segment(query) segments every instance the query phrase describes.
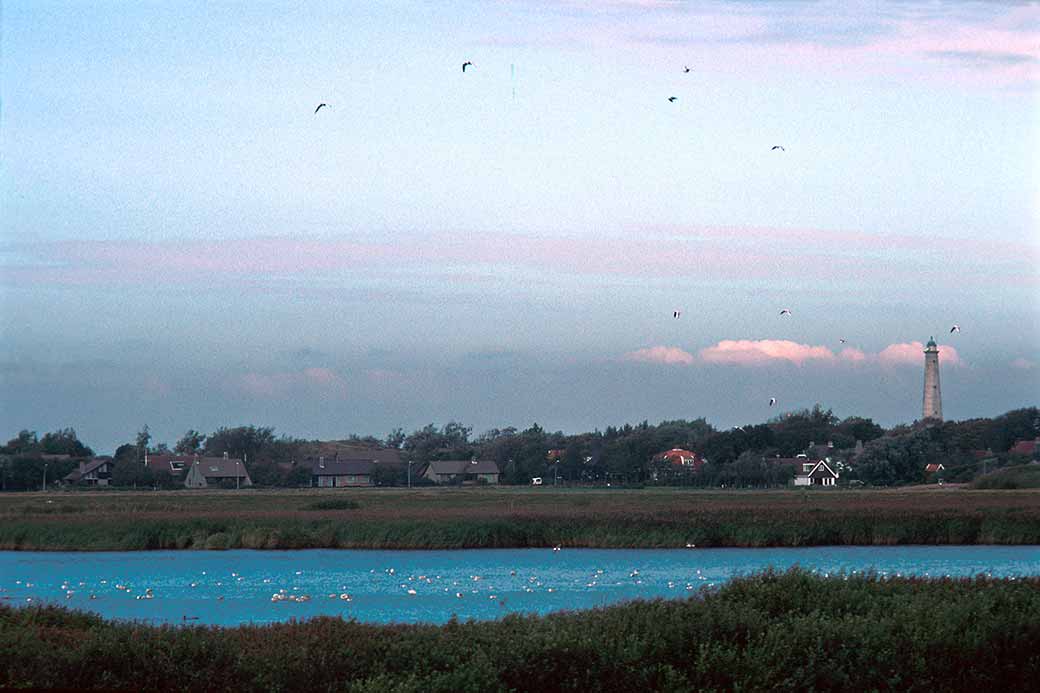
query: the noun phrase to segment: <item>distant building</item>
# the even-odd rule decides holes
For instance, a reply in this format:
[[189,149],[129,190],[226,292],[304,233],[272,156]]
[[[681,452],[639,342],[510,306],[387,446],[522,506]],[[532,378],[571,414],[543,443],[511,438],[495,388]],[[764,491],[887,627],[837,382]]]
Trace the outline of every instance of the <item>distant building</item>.
[[68,483],[101,486],[109,486],[114,465],[112,457],[95,457],[85,460],[80,460],[78,468],[65,476],[64,481]]
[[225,457],[204,457],[194,459],[189,467],[184,479],[184,485],[189,488],[196,488],[219,487],[226,485],[235,484],[239,487],[248,487],[253,485],[242,460]]
[[1023,456],[1031,460],[1035,460],[1040,459],[1040,436],[1032,440],[1021,440],[1016,442],[1009,450],[1009,454]]
[[373,485],[372,477],[374,469],[377,463],[371,460],[359,459],[339,459],[327,460],[323,457],[312,463],[312,485],[321,488],[362,487]]
[[932,420],[943,421],[939,368],[939,351],[933,336],[929,341],[924,352],[925,356],[925,365],[922,420]]
[[482,481],[489,484],[499,484],[500,469],[493,460],[440,460],[430,461],[424,473],[424,477],[438,484],[455,483],[477,483]]
[[201,458],[197,455],[185,455],[163,454],[157,455],[145,454],[145,464],[152,472],[162,472],[169,473],[175,480],[179,480],[183,479],[189,467],[197,460],[203,460],[224,459],[219,457],[205,458]]
[[931,475],[945,470],[944,464],[940,463],[932,463],[925,466],[925,473]]
[[688,469],[691,471],[699,471],[706,462],[704,458],[697,453],[688,450],[677,448],[672,449],[659,453],[652,458],[654,462],[663,463],[668,463],[674,466]]
[[820,460],[812,464],[810,468],[806,469],[805,463],[801,470],[797,471],[793,481],[795,486],[835,486],[839,476],[828,464],[825,460]]

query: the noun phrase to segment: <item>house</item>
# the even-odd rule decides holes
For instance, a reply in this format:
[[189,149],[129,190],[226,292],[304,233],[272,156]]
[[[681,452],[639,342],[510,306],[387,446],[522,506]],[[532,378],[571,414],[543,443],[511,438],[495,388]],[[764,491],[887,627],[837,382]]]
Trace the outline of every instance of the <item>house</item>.
[[945,470],[945,466],[941,463],[931,463],[926,465],[925,470],[925,474],[928,475],[934,474]]
[[111,475],[114,467],[114,463],[111,457],[103,456],[79,461],[78,469],[72,471],[64,477],[64,482],[75,484],[82,484],[98,486],[106,486],[110,485]]
[[498,484],[500,472],[498,465],[493,460],[442,460],[430,461],[423,475],[426,478],[437,483],[479,483]]
[[[198,455],[175,455],[167,454],[157,455],[145,454],[145,464],[152,472],[162,472],[169,473],[174,479],[181,480],[185,475],[188,469],[195,461],[200,459]],[[223,459],[221,458],[201,458],[204,459]]]
[[653,457],[653,462],[664,463],[669,463],[675,467],[688,469],[694,471],[699,471],[706,461],[702,456],[695,452],[678,448],[659,453]]
[[[828,464],[825,460],[820,460],[813,463],[803,463],[801,469],[797,471],[793,482],[795,486],[835,486],[838,475]],[[806,472],[806,464],[813,465]]]
[[312,461],[312,485],[321,488],[356,487],[373,486],[372,475],[377,463],[373,460],[359,459],[335,459],[327,460],[322,456],[316,461]]
[[242,460],[229,458],[225,453],[225,457],[210,457],[194,458],[185,475],[184,485],[189,488],[198,488],[219,487],[233,484],[237,487],[248,487],[253,485]]
[[1009,450],[1009,454],[1023,456],[1031,460],[1035,460],[1040,459],[1040,435],[1035,440],[1021,440],[1016,442]]
[[547,461],[552,462],[562,460],[565,454],[565,449],[549,449],[547,452]]

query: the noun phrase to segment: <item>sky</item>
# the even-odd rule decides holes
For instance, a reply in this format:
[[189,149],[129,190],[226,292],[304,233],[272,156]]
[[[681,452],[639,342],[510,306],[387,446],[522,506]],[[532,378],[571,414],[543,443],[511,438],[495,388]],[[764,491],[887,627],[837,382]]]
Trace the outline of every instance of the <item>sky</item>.
[[147,423],[155,439],[173,444],[186,431],[256,423],[304,438],[343,438],[460,420],[476,431],[531,424],[572,433],[631,422],[704,417],[720,428],[753,422],[816,404],[890,425],[920,418],[924,341],[939,341],[944,413],[949,420],[993,415],[1037,404],[1040,382],[1040,9],[1038,3],[690,2],[656,0],[331,3],[5,1],[0,26],[0,437],[71,426],[95,451],[110,452]]

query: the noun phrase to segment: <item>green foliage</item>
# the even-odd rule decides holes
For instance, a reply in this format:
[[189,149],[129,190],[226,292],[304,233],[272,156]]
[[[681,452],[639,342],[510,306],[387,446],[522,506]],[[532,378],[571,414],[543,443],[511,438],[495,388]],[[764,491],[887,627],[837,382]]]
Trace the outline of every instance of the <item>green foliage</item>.
[[1030,690],[1040,674],[1040,579],[881,579],[873,575],[820,576],[795,570],[737,579],[720,588],[683,600],[640,601],[599,609],[541,617],[511,615],[495,622],[450,622],[444,625],[372,625],[326,617],[300,622],[227,628],[153,626],[115,622],[53,606],[25,608],[0,607],[0,686],[69,689],[359,691],[700,691]]

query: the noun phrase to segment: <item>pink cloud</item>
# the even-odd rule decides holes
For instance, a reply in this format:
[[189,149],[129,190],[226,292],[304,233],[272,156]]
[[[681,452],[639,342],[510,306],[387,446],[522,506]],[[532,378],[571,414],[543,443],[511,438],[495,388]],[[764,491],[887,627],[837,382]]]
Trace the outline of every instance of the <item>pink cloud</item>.
[[[917,340],[913,342],[891,344],[878,353],[877,360],[884,365],[890,365],[894,366],[903,365],[923,366],[925,345]],[[949,345],[938,345],[940,365],[959,366],[965,365],[955,348]]]
[[249,372],[232,381],[232,387],[250,396],[262,398],[279,397],[303,390],[317,391],[329,394],[345,394],[347,389],[346,381],[332,370],[321,367],[312,367],[296,372],[266,373]]
[[624,360],[630,361],[674,365],[688,365],[694,362],[694,356],[678,347],[660,346],[656,346],[639,349],[625,354]]
[[828,347],[806,345],[787,340],[724,340],[713,346],[700,350],[700,356],[705,362],[740,365],[759,365],[779,361],[785,361],[801,365],[809,360],[833,361],[836,357]]
[[852,362],[857,363],[865,362],[869,357],[863,351],[856,348],[846,347],[839,353],[838,357],[841,359]]

